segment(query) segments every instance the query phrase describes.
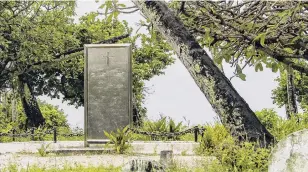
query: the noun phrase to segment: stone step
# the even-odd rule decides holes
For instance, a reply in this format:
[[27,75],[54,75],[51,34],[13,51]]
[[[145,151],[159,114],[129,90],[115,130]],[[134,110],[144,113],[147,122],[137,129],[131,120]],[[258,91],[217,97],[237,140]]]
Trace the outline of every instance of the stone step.
[[[84,141],[60,141],[56,143],[49,141],[43,142],[18,142],[4,143],[0,143],[0,154],[11,153],[17,153],[21,152],[28,153],[37,153],[39,148],[43,145],[48,145],[48,151],[52,152],[65,153],[86,153],[88,152],[112,153],[111,149],[106,149],[105,144],[95,145],[90,145],[90,147],[84,147]],[[195,142],[173,141],[135,141],[131,143],[131,147],[132,145],[131,152],[134,154],[158,154],[162,151],[167,150],[172,150],[175,155],[195,155],[195,150],[200,144]]]

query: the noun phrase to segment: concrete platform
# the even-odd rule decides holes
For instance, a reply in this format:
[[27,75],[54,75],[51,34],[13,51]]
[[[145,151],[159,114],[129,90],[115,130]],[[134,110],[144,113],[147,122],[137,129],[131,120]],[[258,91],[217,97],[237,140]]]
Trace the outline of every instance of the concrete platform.
[[[75,156],[50,156],[42,157],[35,155],[27,155],[23,154],[19,155],[9,154],[4,155],[0,155],[0,172],[4,168],[9,166],[11,164],[17,165],[20,170],[21,168],[25,169],[29,166],[35,165],[42,168],[57,168],[72,167],[80,165],[85,166],[95,166],[97,167],[101,165],[108,166],[112,165],[117,167],[119,166],[123,166],[133,159],[142,159],[159,161],[160,157],[158,156],[150,156],[146,155],[142,156],[120,155],[108,155],[104,154],[100,155]],[[209,162],[215,159],[214,157],[194,156],[174,156],[174,161],[181,167],[186,167],[190,168],[201,167],[205,162]]]
[[[39,148],[43,145],[49,145],[47,151],[47,152],[62,153],[83,154],[88,152],[91,153],[112,153],[112,150],[108,148],[107,150],[103,144],[97,145],[90,145],[90,147],[84,147],[84,141],[60,141],[56,143],[49,141],[42,142],[36,141],[38,142],[18,142],[4,143],[0,143],[0,154],[15,153],[37,153]],[[172,150],[174,155],[193,155],[195,154],[194,150],[199,146],[199,143],[194,142],[174,141],[136,141],[131,143],[132,147],[131,152],[135,154],[141,154],[150,155],[148,154],[154,155],[159,153],[164,150]]]

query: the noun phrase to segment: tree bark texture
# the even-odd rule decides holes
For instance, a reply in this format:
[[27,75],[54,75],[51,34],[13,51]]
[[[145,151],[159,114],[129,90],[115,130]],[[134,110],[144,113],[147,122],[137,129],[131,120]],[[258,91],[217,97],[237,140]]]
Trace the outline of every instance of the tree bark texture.
[[142,1],[132,0],[135,4],[148,19],[153,23],[156,28],[165,38],[171,46],[172,46],[178,57],[187,69],[194,80],[213,108],[220,118],[221,122],[230,130],[231,134],[241,141],[245,140],[254,141],[260,141],[262,147],[274,141],[274,138],[261,123],[249,106],[232,85],[228,79],[219,69],[205,51],[196,40],[189,32],[179,18],[176,17],[174,12],[170,10],[165,2],[161,1]]
[[39,127],[39,126],[44,124],[45,122],[45,120],[41,112],[36,98],[33,93],[33,89],[32,87],[23,76],[19,76],[19,92],[24,110],[25,113],[27,117],[27,127]]
[[286,110],[287,118],[290,119],[292,115],[294,115],[298,113],[297,105],[296,100],[295,88],[294,83],[294,73],[291,65],[289,65],[287,72],[287,99]]

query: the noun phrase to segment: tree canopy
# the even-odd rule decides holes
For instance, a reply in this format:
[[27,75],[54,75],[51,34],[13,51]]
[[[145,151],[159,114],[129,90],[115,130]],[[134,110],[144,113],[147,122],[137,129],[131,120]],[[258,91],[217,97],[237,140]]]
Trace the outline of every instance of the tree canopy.
[[[235,68],[234,76],[245,80],[246,76],[244,69],[249,66],[254,66],[256,72],[262,71],[264,67],[270,68],[273,72],[280,72],[279,85],[273,92],[275,102],[280,106],[290,102],[290,94],[297,94],[297,100],[303,109],[307,108],[306,93],[306,87],[302,83],[306,81],[308,55],[307,38],[307,12],[308,6],[307,2],[297,1],[279,1],[275,2],[267,1],[172,1],[165,4],[161,2],[135,2],[137,6],[127,7],[116,0],[104,2],[99,8],[100,12],[92,12],[83,16],[74,24],[74,20],[76,3],[68,1],[50,2],[43,1],[39,2],[32,1],[0,2],[0,90],[11,89],[18,93],[28,118],[35,123],[44,123],[36,96],[47,95],[53,98],[58,98],[63,94],[63,100],[75,106],[83,106],[83,78],[83,45],[91,43],[133,43],[133,88],[136,107],[141,115],[145,115],[146,110],[142,105],[145,93],[144,81],[152,78],[153,76],[163,74],[163,69],[173,63],[171,47],[177,54],[215,110],[220,116],[223,123],[235,132],[247,130],[251,136],[262,134],[272,137],[260,122],[244,100],[233,87],[229,80],[224,76],[222,64],[227,63]],[[132,33],[132,29],[126,21],[121,21],[118,16],[122,13],[132,13],[140,9],[148,20],[139,24],[147,27],[148,34]],[[290,88],[289,81],[293,74],[295,79],[294,84],[296,88],[294,93],[289,93]],[[213,57],[213,63],[203,48],[208,47]],[[137,40],[141,40],[141,45],[137,45]],[[295,69],[295,74],[287,69]]]
[[307,2],[301,1],[213,1],[190,1],[186,2],[172,2],[171,7],[179,11],[179,15],[184,22],[186,27],[197,37],[200,44],[209,48],[217,65],[221,65],[223,60],[236,68],[235,75],[245,80],[245,74],[241,71],[248,66],[254,66],[256,71],[262,71],[264,67],[271,68],[274,73],[280,70],[284,70],[286,65],[291,65],[294,69],[303,73],[308,73],[307,67],[302,63],[307,63],[308,58],[307,41],[307,27],[308,23],[307,16],[308,6]]
[[[1,52],[0,67],[1,71],[0,76],[0,89],[4,90],[8,88],[19,92],[21,98],[28,117],[33,120],[41,118],[41,113],[37,103],[36,97],[42,95],[47,95],[52,98],[59,98],[63,94],[63,100],[72,105],[79,106],[83,106],[84,67],[83,54],[83,45],[91,43],[133,43],[133,90],[137,107],[144,116],[146,109],[141,105],[144,98],[144,80],[148,80],[156,75],[163,74],[162,70],[173,62],[168,44],[159,40],[161,36],[157,33],[149,30],[149,34],[143,34],[131,35],[132,29],[128,26],[126,21],[122,21],[118,19],[119,13],[111,13],[101,14],[97,12],[92,12],[83,16],[75,24],[73,19],[76,2],[10,2],[0,2],[1,8],[1,33],[0,38]],[[108,1],[100,7],[103,10],[108,8]],[[141,46],[136,46],[136,40],[141,38]],[[38,120],[32,123],[40,123],[44,121]]]

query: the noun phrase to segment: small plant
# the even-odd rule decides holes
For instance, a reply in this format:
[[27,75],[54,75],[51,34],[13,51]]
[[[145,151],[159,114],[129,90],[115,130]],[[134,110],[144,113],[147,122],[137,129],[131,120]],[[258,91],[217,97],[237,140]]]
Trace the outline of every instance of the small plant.
[[183,156],[187,156],[187,150],[185,150],[181,152],[182,157]]
[[51,143],[50,143],[46,145],[45,144],[41,144],[41,147],[37,149],[40,156],[45,157],[47,154],[47,150],[49,147]]
[[[146,131],[150,132],[167,133],[171,132],[169,133],[179,132],[186,127],[180,122],[176,124],[174,120],[173,119],[169,117],[169,120],[168,121],[166,116],[161,115],[160,119],[159,119],[156,121],[146,121],[144,124],[143,129]],[[163,138],[163,140],[165,139],[180,140],[180,137],[170,137],[166,138]],[[151,140],[160,140],[160,138],[153,136],[152,136]]]
[[[173,119],[169,118],[169,132],[172,133],[176,132],[180,132],[184,127],[182,124],[182,122],[180,122],[177,124],[175,123]],[[174,137],[176,138],[169,137],[171,138],[167,138],[169,139],[180,140],[180,137],[178,136]]]
[[155,145],[154,150],[154,154],[155,156],[159,154],[157,154],[157,149],[158,145]]
[[110,139],[110,141],[109,143],[113,144],[114,148],[118,154],[119,153],[122,154],[130,148],[130,144],[128,143],[131,139],[131,132],[129,130],[128,126],[127,126],[122,129],[117,129],[117,132],[112,132],[112,131],[109,133],[105,131],[104,130],[104,134]]

